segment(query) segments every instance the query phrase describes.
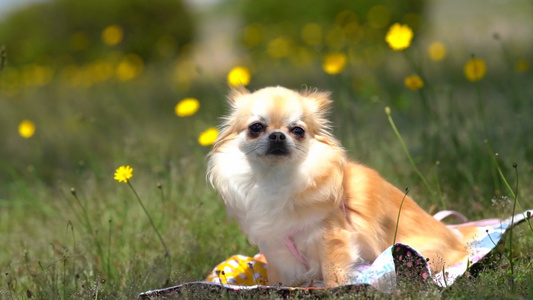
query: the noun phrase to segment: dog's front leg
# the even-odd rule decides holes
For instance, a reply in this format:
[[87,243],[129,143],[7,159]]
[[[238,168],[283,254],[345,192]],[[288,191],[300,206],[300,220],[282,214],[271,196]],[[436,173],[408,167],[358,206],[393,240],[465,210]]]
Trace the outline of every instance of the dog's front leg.
[[335,228],[326,232],[324,236],[324,246],[322,250],[321,257],[322,271],[324,282],[327,287],[333,287],[346,284],[350,282],[350,277],[352,276],[354,261],[357,261],[357,249],[354,248],[352,242],[352,233],[346,229]]

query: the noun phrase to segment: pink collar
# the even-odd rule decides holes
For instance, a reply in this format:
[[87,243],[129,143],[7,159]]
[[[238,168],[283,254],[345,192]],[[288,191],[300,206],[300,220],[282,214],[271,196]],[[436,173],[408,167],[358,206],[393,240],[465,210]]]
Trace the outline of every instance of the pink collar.
[[309,266],[307,260],[301,255],[296,246],[292,238],[295,234],[301,231],[301,229],[297,228],[291,231],[284,239],[285,244],[293,256],[301,263],[307,267],[305,268],[309,268]]

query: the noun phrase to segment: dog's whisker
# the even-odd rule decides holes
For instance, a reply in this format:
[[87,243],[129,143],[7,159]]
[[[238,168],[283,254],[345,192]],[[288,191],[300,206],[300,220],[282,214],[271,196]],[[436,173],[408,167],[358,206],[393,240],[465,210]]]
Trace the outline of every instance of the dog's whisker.
[[241,160],[246,158],[248,155],[249,154],[256,151],[256,150],[260,148],[260,146],[258,146],[246,152],[244,152],[242,158],[241,156]]

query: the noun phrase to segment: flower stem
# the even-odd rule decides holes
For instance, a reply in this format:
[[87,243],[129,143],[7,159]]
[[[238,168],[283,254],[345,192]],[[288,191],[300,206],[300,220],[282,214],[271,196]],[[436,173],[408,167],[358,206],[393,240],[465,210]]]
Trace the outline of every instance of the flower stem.
[[[416,74],[419,75],[422,80],[424,84],[424,87],[419,90],[420,97],[421,97],[423,108],[427,114],[431,117],[432,120],[435,120],[437,116],[435,114],[432,108],[427,95],[426,92],[430,90],[430,84],[423,72],[422,68],[418,67],[414,60],[408,53],[404,51],[404,55],[406,59],[409,63]],[[423,116],[427,116],[423,114]]]
[[405,199],[410,189],[406,188],[404,195],[400,204],[400,205],[398,213],[396,226],[394,236],[393,245],[397,244],[396,243],[397,233],[399,225],[400,216],[402,207]]
[[141,207],[148,218],[152,227],[157,235],[165,251],[165,257],[168,257],[170,261],[170,254],[167,247],[162,238],[162,237],[156,227],[151,217],[133,186],[131,184],[129,180],[127,182],[129,186],[133,192]]
[[[391,116],[390,109],[389,107],[386,107],[385,111],[387,115],[390,124],[392,128],[400,142],[405,153],[416,173],[422,181],[423,183],[427,189],[434,203],[438,201],[435,198],[435,196],[433,191],[429,184],[425,178],[419,170],[416,165],[410,154],[408,149],[405,143],[394,122]],[[441,199],[443,209],[446,209],[446,202]]]
[[[506,179],[499,165],[498,161],[496,158],[496,154],[492,154],[494,153],[488,141],[485,141],[486,144],[491,154],[492,159],[503,182],[510,195],[511,195],[514,200],[513,206],[513,210],[515,209],[515,205],[519,205],[517,206],[521,209],[519,210],[525,211],[518,200],[518,195],[516,194],[515,193]],[[531,231],[533,231],[533,227],[529,219],[530,218],[525,218],[525,219],[529,226]],[[513,220],[514,218],[514,212],[513,214]],[[518,178],[518,173],[517,176]]]
[[512,259],[513,243],[513,238],[514,218],[516,209],[516,205],[518,200],[518,176],[517,165],[516,162],[513,166],[515,170],[516,178],[516,187],[514,197],[512,212],[511,223],[511,227],[509,235],[509,256],[510,260],[511,278],[512,290],[514,293],[514,264]]

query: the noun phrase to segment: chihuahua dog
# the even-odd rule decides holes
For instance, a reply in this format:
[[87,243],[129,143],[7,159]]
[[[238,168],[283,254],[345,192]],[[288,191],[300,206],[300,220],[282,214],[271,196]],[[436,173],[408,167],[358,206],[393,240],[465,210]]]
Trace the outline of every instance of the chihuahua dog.
[[[330,122],[325,118],[332,101],[328,92],[308,91],[298,92],[281,87],[267,87],[252,93],[243,88],[233,89],[228,96],[231,111],[223,120],[219,137],[208,157],[208,179],[223,199],[229,215],[236,218],[251,243],[257,245],[268,261],[268,283],[272,285],[305,286],[319,283],[331,287],[354,282],[358,266],[370,264],[395,241],[412,246],[428,259],[433,272],[442,272],[443,268],[466,258],[467,251],[461,241],[460,233],[453,232],[423,210],[409,197],[385,180],[375,171],[361,164],[348,160],[345,151],[331,133]],[[400,211],[400,221],[397,225],[397,216]]]

